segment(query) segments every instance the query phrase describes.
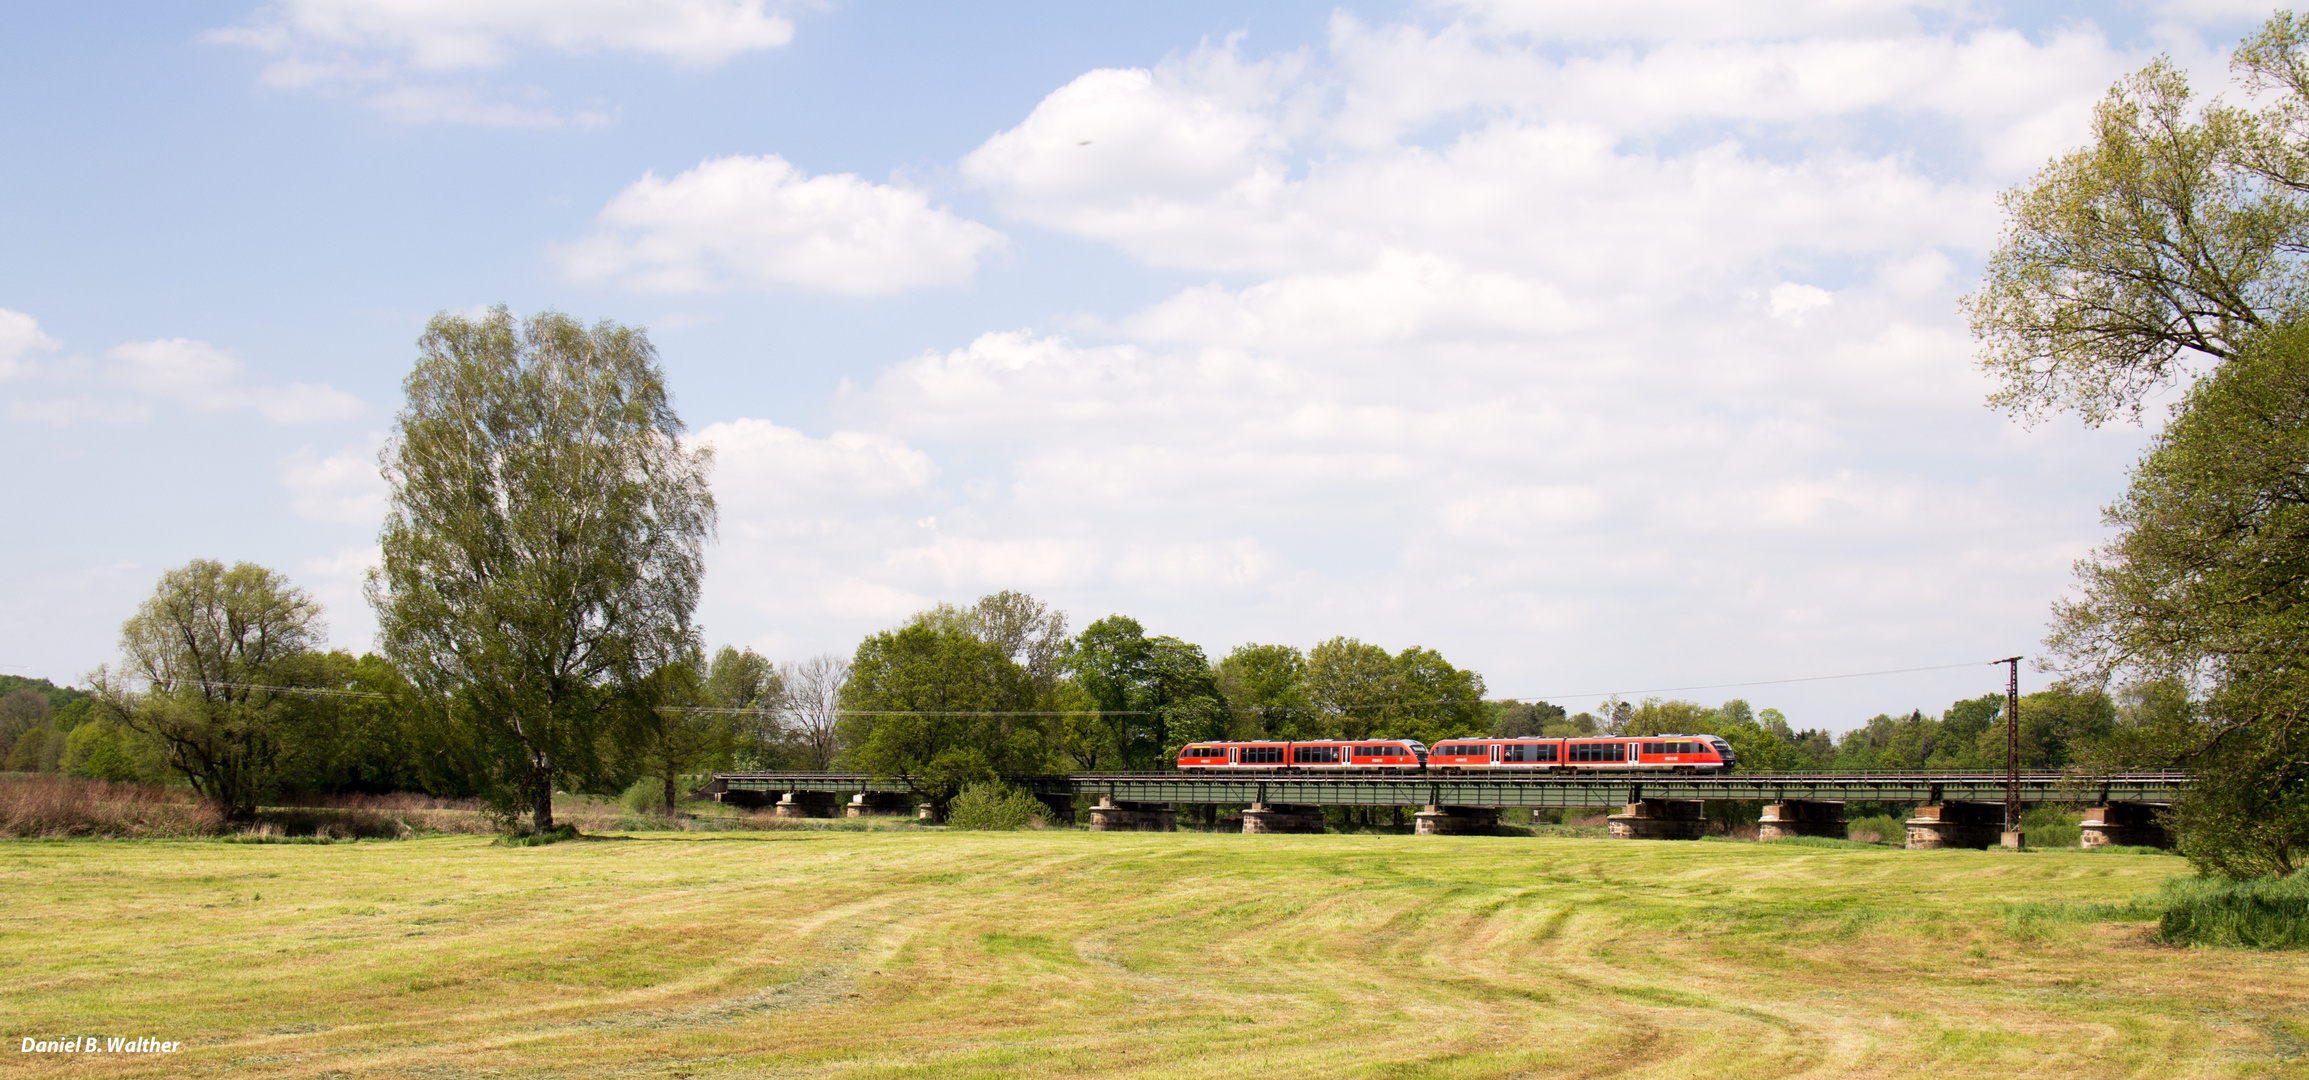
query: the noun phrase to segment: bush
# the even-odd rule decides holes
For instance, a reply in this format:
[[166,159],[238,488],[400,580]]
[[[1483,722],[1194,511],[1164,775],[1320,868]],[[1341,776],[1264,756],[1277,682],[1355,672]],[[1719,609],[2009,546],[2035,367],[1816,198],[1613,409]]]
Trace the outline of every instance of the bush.
[[1009,831],[1041,826],[1050,816],[1050,810],[1030,793],[999,783],[966,784],[949,806],[947,822],[951,828],[970,830]]
[[1907,834],[1905,820],[1887,815],[1875,815],[1847,821],[1847,836],[1855,842],[1905,846]]
[[546,846],[558,842],[576,840],[580,834],[575,826],[564,824],[545,832],[518,832],[504,835],[494,842],[497,846],[520,847]]
[[2309,949],[2309,870],[2283,878],[2267,878],[2242,881],[2216,877],[2180,879],[2166,883],[2164,912],[2154,939],[2164,943],[2259,949]]
[[666,813],[664,802],[664,789],[662,780],[650,777],[644,777],[625,789],[618,799],[619,804],[630,813],[637,815],[663,817]]

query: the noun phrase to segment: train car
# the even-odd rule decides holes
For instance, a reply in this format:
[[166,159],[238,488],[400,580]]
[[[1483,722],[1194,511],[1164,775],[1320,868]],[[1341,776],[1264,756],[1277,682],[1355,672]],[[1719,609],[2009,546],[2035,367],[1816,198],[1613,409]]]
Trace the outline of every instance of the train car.
[[1416,740],[1394,739],[1295,742],[1205,742],[1182,746],[1176,766],[1183,771],[1309,771],[1332,772],[1365,771],[1390,772],[1421,770],[1427,755],[1425,745]]
[[1429,753],[1429,766],[1432,770],[1450,772],[1528,771],[1553,769],[1561,764],[1563,740],[1533,738],[1487,739],[1456,739],[1439,742]]
[[1729,744],[1717,736],[1668,734],[1633,737],[1582,737],[1563,739],[1453,739],[1438,743],[1427,759],[1430,769],[1443,772],[1602,771],[1722,772],[1732,770],[1737,759]]

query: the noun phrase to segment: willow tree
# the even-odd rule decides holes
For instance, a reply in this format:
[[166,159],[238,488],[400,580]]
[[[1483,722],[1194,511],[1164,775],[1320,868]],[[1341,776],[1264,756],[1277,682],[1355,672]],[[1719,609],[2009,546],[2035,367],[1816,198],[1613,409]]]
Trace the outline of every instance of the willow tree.
[[123,670],[100,669],[91,677],[101,703],[98,724],[117,720],[160,743],[168,764],[232,821],[252,820],[261,799],[272,792],[295,727],[314,722],[320,702],[295,688],[325,685],[317,647],[324,636],[320,605],[280,574],[254,564],[196,560],[164,574],[154,593],[122,627]]
[[652,672],[687,655],[698,643],[690,621],[702,579],[702,549],[715,524],[706,450],[685,447],[654,350],[643,330],[604,322],[589,327],[555,312],[518,322],[501,306],[481,318],[437,315],[419,340],[420,359],[405,383],[406,402],[381,461],[393,494],[381,537],[382,564],[369,575],[367,592],[379,615],[379,645],[420,691],[443,702],[454,748],[471,760],[494,805],[509,815],[527,808],[534,829],[551,830],[555,786],[603,779],[615,748],[642,746],[655,730]]

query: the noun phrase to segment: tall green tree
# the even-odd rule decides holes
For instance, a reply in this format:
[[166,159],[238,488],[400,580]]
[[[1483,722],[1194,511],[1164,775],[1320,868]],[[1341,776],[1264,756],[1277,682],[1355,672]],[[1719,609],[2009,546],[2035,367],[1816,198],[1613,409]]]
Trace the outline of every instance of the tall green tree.
[[282,575],[246,561],[229,567],[211,560],[197,560],[163,575],[153,594],[123,626],[121,669],[100,668],[90,679],[103,705],[103,717],[159,741],[168,764],[233,822],[253,820],[259,801],[278,790],[285,749],[295,741],[295,729],[313,723],[321,707],[316,694],[298,692],[299,688],[325,688],[330,672],[317,647],[324,637],[320,605]]
[[444,314],[429,323],[383,465],[393,495],[381,538],[382,565],[369,576],[368,594],[379,615],[379,645],[419,692],[449,700],[450,737],[479,765],[490,800],[508,815],[526,808],[536,830],[552,828],[552,793],[562,782],[602,783],[625,748],[647,741],[658,723],[650,675],[697,646],[691,620],[703,572],[702,548],[715,523],[706,449],[686,447],[655,351],[643,330],[603,322],[590,327],[551,311],[519,323],[502,306],[477,319]]
[[1323,737],[1325,718],[1308,695],[1306,655],[1295,646],[1250,643],[1238,647],[1219,663],[1218,684],[1236,719],[1237,734],[1252,739],[1298,740]]
[[1393,657],[1383,648],[1341,635],[1320,643],[1309,651],[1306,677],[1309,697],[1325,718],[1323,738],[1357,739],[1392,734],[1392,712],[1404,696]]
[[658,807],[670,815],[679,807],[681,778],[694,773],[735,767],[740,761],[756,766],[783,759],[784,733],[779,719],[784,705],[782,689],[775,665],[753,650],[724,645],[709,663],[696,653],[654,672],[651,698],[656,704],[658,722],[638,760],[643,774],[659,782]]
[[1037,714],[1032,675],[1005,655],[1004,649],[958,628],[920,621],[870,636],[858,647],[843,694],[843,729],[850,762],[857,768],[904,782],[917,795],[942,807],[967,784],[997,781],[1001,776],[1046,772],[1053,762],[1045,717]]
[[1431,744],[1443,739],[1484,734],[1490,725],[1491,709],[1483,700],[1485,685],[1480,673],[1454,667],[1436,650],[1411,645],[1392,657],[1392,665],[1399,704],[1387,713],[1388,734],[1418,739]]
[[1070,644],[1066,661],[1078,687],[1097,710],[1107,740],[1125,765],[1136,768],[1159,768],[1184,741],[1223,737],[1229,726],[1228,709],[1216,674],[1200,647],[1171,636],[1147,636],[1138,620],[1113,614],[1090,625]]
[[2081,597],[2058,605],[2052,645],[2077,674],[2103,680],[2168,681],[2205,687],[2199,708],[2169,702],[2138,717],[2142,724],[2118,740],[2133,764],[2188,763],[2199,777],[2176,807],[2182,850],[2206,868],[2237,874],[2284,873],[2309,861],[2309,742],[2309,327],[2288,324],[2271,330],[2197,385],[2136,468],[2128,492],[2107,514],[2119,536],[2079,566]]
[[1980,287],[1964,301],[1986,368],[2003,384],[1993,400],[2026,415],[2073,409],[2090,424],[2137,413],[2145,394],[2186,374],[2190,358],[2219,361],[2234,357],[2252,333],[2301,314],[2309,288],[2301,258],[2309,249],[2308,67],[2302,56],[2303,21],[2283,12],[2233,54],[2233,71],[2258,104],[2194,106],[2185,73],[2163,57],[2117,84],[2095,111],[2088,145],[2054,159],[2028,183],[2003,195],[2007,229]]

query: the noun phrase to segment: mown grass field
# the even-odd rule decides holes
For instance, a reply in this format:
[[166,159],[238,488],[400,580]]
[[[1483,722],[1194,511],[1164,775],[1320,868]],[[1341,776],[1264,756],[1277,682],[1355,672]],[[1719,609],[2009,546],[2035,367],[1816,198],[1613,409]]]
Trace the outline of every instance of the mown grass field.
[[[2187,866],[2173,857],[2069,852],[1923,852],[1581,839],[800,831],[779,833],[646,835],[514,850],[474,836],[319,846],[177,841],[0,841],[0,1006],[8,1074],[31,1075],[841,1077],[2141,1077],[2309,1076],[2309,966],[2302,954],[2176,949],[2147,943],[2151,923],[2110,918]],[[169,1057],[25,1055],[19,1041],[83,1033],[187,1040]]]

